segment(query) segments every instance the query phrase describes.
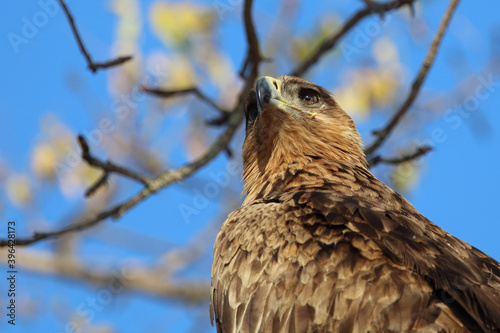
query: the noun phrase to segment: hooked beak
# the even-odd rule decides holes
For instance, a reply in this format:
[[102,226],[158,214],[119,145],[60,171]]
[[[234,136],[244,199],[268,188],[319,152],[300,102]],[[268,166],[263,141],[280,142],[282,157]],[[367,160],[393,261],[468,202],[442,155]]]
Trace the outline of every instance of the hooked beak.
[[296,117],[302,113],[306,113],[310,114],[313,119],[317,114],[302,110],[291,103],[282,96],[281,92],[282,82],[274,78],[268,76],[264,76],[257,79],[255,87],[256,96],[258,112],[261,116],[266,104],[272,106],[285,112]]
[[278,102],[282,100],[281,93],[281,82],[271,77],[267,76],[264,76],[257,79],[256,83],[255,88],[257,103],[259,114],[261,114],[265,104],[271,104],[277,106]]

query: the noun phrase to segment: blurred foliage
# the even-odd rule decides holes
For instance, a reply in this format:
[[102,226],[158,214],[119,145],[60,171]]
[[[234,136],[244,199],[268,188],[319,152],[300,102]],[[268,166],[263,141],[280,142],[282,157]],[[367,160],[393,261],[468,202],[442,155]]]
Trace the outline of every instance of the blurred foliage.
[[196,46],[199,40],[204,38],[212,33],[215,23],[215,14],[204,6],[188,2],[175,2],[157,1],[150,7],[150,19],[154,32],[169,46],[183,50],[189,49]]
[[387,37],[384,37],[377,40],[373,43],[372,52],[374,65],[354,67],[346,74],[341,86],[335,89],[334,94],[340,102],[342,107],[355,117],[366,118],[370,115],[370,111],[374,109],[381,109],[393,105],[400,88],[400,84],[402,76],[402,66],[398,56],[397,49],[392,40]]
[[[191,160],[201,155],[207,148],[214,134],[204,123],[215,111],[193,98],[177,98],[153,101],[153,108],[145,112],[143,107],[145,98],[139,90],[142,85],[170,90],[197,87],[214,97],[214,101],[223,108],[231,108],[242,84],[230,54],[216,42],[222,21],[216,7],[191,1],[153,1],[146,10],[139,0],[111,0],[109,9],[116,17],[114,40],[111,50],[112,55],[133,54],[133,60],[108,72],[108,88],[115,101],[113,117],[114,128],[110,134],[100,137],[95,148],[114,160],[132,162],[138,169],[153,175],[160,173],[170,162],[169,156],[164,154],[165,144],[160,148],[160,142],[167,140],[159,123],[164,122],[169,110],[181,109],[180,117],[189,119],[189,125],[180,129],[183,133],[174,144],[181,144],[186,154],[186,160]],[[30,170],[23,173],[6,171],[6,186],[7,198],[18,207],[33,204],[33,192],[40,182],[56,183],[63,196],[69,199],[81,198],[84,191],[101,176],[100,172],[81,163],[75,140],[76,134],[49,112],[42,122],[39,138],[34,144],[30,160]],[[404,69],[394,41],[388,36],[376,37],[362,53],[367,60],[341,70],[338,83],[331,89],[341,106],[357,119],[368,119],[373,111],[392,107],[400,93]],[[312,28],[295,34],[282,28],[291,17],[297,17],[299,2],[283,2],[279,16],[263,41],[271,56],[288,58],[295,64],[305,57],[344,23],[340,14],[333,12],[323,13],[320,19],[313,23]],[[141,45],[143,37],[148,30],[163,44],[164,49],[153,49],[144,55]],[[415,172],[412,181],[398,177],[398,168],[393,168],[393,175],[389,178],[396,187],[407,190],[417,181],[419,172]],[[326,57],[325,63],[342,64],[342,53],[337,49]],[[265,65],[268,71],[267,75],[282,75],[281,68],[273,62]],[[291,43],[281,43],[282,34],[290,35]],[[143,11],[147,14],[147,22],[143,22]],[[152,146],[153,141],[158,143],[156,148]],[[100,126],[96,119],[95,129]]]
[[142,54],[140,44],[140,39],[143,32],[142,30],[143,24],[141,18],[141,6],[139,0],[111,0],[111,10],[117,17],[117,22],[115,36],[115,41],[112,47],[112,54],[116,55],[127,54],[133,55],[133,60],[128,62],[121,66],[119,71],[112,71],[109,88],[115,95],[129,92],[134,86],[142,73],[142,66],[141,62]]
[[6,183],[6,188],[7,194],[10,200],[15,206],[22,207],[29,205],[32,200],[31,192],[32,194],[32,187],[31,183],[29,179],[26,175],[22,175],[12,174],[7,178]]
[[[290,51],[293,60],[297,63],[303,60],[310,55],[311,51],[318,48],[322,41],[331,36],[332,31],[336,31],[343,25],[342,19],[334,13],[323,16],[320,20],[318,24],[312,29],[305,32],[304,34],[297,37],[292,41]],[[338,55],[338,50],[333,53]]]
[[[201,4],[194,1],[154,1],[147,5],[138,0],[110,0],[108,9],[115,16],[113,40],[110,52],[112,56],[131,54],[135,59],[105,73],[111,105],[88,107],[89,123],[85,127],[101,131],[90,141],[92,153],[147,175],[154,175],[201,156],[221,129],[207,126],[204,121],[220,116],[219,112],[192,96],[159,99],[145,96],[141,90],[142,86],[172,90],[196,87],[223,109],[231,109],[243,83],[237,72],[245,50],[226,50],[228,44],[220,38],[225,24],[242,23],[240,16],[241,6],[232,1],[219,8],[211,2]],[[81,161],[74,130],[48,110],[40,125],[40,132],[34,135],[29,158],[29,169],[15,170],[5,161],[0,161],[0,179],[8,202],[24,211],[40,209],[39,203],[48,192],[60,195],[69,203],[77,202],[86,212],[75,210],[76,220],[107,205],[115,198],[130,193],[131,181],[113,175],[109,184],[90,199],[83,199],[83,193],[103,174],[99,170],[88,166]],[[402,24],[393,17],[391,27],[384,27],[381,33],[369,38],[365,46],[359,47],[349,60],[338,47],[316,65],[306,79],[323,81],[344,109],[363,125],[373,119],[386,119],[395,110],[408,88],[408,60],[401,49],[401,37],[389,32]],[[296,28],[304,1],[282,1],[273,15],[256,8],[255,20],[264,56],[271,59],[262,65],[262,74],[274,76],[285,74],[320,45],[322,40],[330,36],[344,24],[345,12],[332,10],[320,13],[307,29]],[[200,233],[207,238],[194,244],[198,247],[196,255],[179,254],[161,238],[161,255],[154,255],[165,260],[169,278],[185,268],[206,269],[207,264],[200,264],[201,259],[210,257],[211,238],[226,215],[239,204],[238,194],[241,189],[239,174],[236,181],[223,188],[218,211],[195,215],[210,227]],[[405,162],[396,166],[383,166],[380,178],[401,191],[410,192],[418,183],[426,163]],[[402,156],[413,149],[409,134],[422,129],[428,120],[414,117],[404,121],[381,152],[386,156]],[[429,27],[425,18],[413,18],[403,10],[401,16],[410,27],[408,39],[423,50],[429,41]],[[175,186],[179,193],[191,195],[213,180],[203,171]],[[84,331],[91,329],[102,332],[113,331],[108,326],[90,326],[69,308],[63,315]],[[115,234],[104,237],[107,247],[127,248],[138,236],[133,232],[126,240],[115,240]],[[238,160],[244,131],[240,130],[231,145]],[[168,219],[176,203],[167,202],[161,222]],[[113,126],[105,133],[101,121],[107,118]],[[150,253],[153,241],[148,239],[147,248],[133,251]],[[245,46],[243,33],[238,32],[233,35]],[[154,40],[151,48],[144,48],[145,38]],[[445,111],[436,106],[436,118]],[[367,22],[378,22],[380,18],[375,16]],[[221,20],[221,7],[227,20]],[[352,36],[345,39],[346,44],[352,40]],[[167,221],[173,224],[182,223],[178,221]],[[66,307],[59,304],[57,311]],[[417,12],[421,5],[417,2]]]
[[36,182],[47,181],[51,182],[56,181],[63,195],[69,198],[73,198],[80,199],[83,192],[94,182],[100,177],[100,171],[94,168],[90,168],[81,161],[80,152],[75,140],[76,134],[58,120],[54,114],[48,113],[41,122],[40,139],[33,149],[31,156],[31,169]]

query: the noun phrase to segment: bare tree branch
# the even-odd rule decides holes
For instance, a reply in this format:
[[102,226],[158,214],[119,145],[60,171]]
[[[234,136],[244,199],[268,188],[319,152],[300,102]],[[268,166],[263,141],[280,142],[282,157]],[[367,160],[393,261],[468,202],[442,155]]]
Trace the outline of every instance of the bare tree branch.
[[58,0],[58,1],[64,12],[70,24],[73,33],[78,44],[79,48],[81,52],[84,56],[88,65],[88,67],[94,74],[99,69],[103,68],[107,68],[115,66],[120,65],[132,59],[132,56],[121,56],[115,59],[105,62],[101,62],[97,63],[93,61],[84,44],[76,27],[75,21],[64,0]]
[[[208,301],[210,288],[209,284],[199,281],[176,283],[169,281],[169,277],[165,275],[162,271],[155,268],[140,266],[134,266],[116,267],[116,269],[97,270],[81,264],[77,259],[71,256],[65,258],[57,253],[53,253],[24,249],[19,252],[23,259],[18,265],[21,269],[44,274],[56,274],[63,277],[76,279],[94,284],[105,288],[109,288],[112,293],[117,294],[125,291],[132,292],[142,292],[156,297],[160,296],[165,298],[172,299],[194,304]],[[6,249],[0,252],[6,255]]]
[[[22,246],[34,243],[38,241],[63,235],[69,233],[86,229],[91,227],[110,217],[116,219],[120,217],[129,210],[148,197],[176,181],[180,181],[189,176],[205,165],[218,155],[222,151],[227,151],[228,146],[237,128],[241,123],[244,117],[243,106],[248,95],[258,75],[258,67],[261,60],[258,50],[259,46],[258,42],[250,15],[252,0],[248,0],[245,4],[245,12],[244,16],[246,29],[251,29],[247,34],[249,42],[248,56],[250,69],[245,85],[239,95],[237,104],[232,111],[227,122],[227,128],[215,141],[209,149],[201,158],[178,169],[165,171],[157,177],[148,181],[144,189],[128,200],[114,206],[98,214],[82,220],[72,225],[53,232],[36,232],[32,237],[16,239],[16,245]],[[4,247],[8,245],[8,240],[0,240],[0,247]]]
[[157,88],[142,86],[141,89],[142,91],[164,98],[169,98],[174,96],[187,94],[191,93],[195,95],[200,99],[208,104],[221,113],[221,115],[214,119],[206,121],[206,124],[209,125],[219,126],[225,124],[229,120],[230,111],[221,108],[211,99],[201,92],[198,88],[194,87],[190,88],[175,90],[165,90]]
[[[257,77],[258,66],[263,59],[261,55],[260,47],[252,17],[252,10],[253,0],[245,0],[244,7],[243,16],[248,49],[246,57],[241,70],[240,71],[240,77],[244,78],[248,78],[253,76]],[[248,70],[250,67],[250,73],[246,74]]]
[[105,171],[104,171],[103,175],[93,184],[87,189],[85,193],[85,197],[89,197],[91,196],[100,188],[107,185],[108,184],[109,176],[109,172]]
[[[226,131],[219,136],[211,147],[201,158],[178,169],[165,171],[156,178],[148,181],[148,185],[133,197],[109,209],[54,232],[36,232],[31,238],[20,238],[16,239],[16,245],[27,245],[45,239],[60,236],[69,233],[86,229],[95,225],[101,221],[110,217],[116,219],[122,216],[126,212],[152,194],[176,181],[180,181],[189,176],[209,162],[221,152],[225,150],[236,130],[243,118],[242,106],[244,99],[240,97],[240,100],[235,111],[231,113]],[[0,240],[0,247],[8,246],[8,240]],[[246,90],[246,95],[251,88],[251,85],[247,85]]]
[[368,163],[370,167],[372,167],[380,163],[391,164],[395,165],[399,164],[416,159],[426,154],[431,151],[432,151],[432,147],[428,146],[422,146],[424,147],[419,147],[415,152],[396,158],[385,158],[381,156],[376,156],[368,160]]
[[103,162],[91,155],[90,150],[88,144],[85,139],[82,135],[78,135],[77,139],[80,146],[82,150],[82,159],[92,166],[97,167],[101,169],[106,173],[117,173],[122,175],[126,177],[137,181],[147,186],[148,186],[151,181],[148,177],[142,176],[135,172],[126,168],[117,165],[109,161]]
[[367,155],[371,154],[382,145],[392,131],[409,109],[418,95],[425,79],[427,76],[429,71],[433,64],[444,35],[448,27],[454,12],[458,4],[459,0],[452,0],[449,5],[442,20],[435,36],[428,51],[425,59],[419,71],[417,76],[413,82],[411,90],[403,104],[390,120],[386,127],[373,133],[378,137],[365,151]]
[[[201,158],[175,170],[167,170],[154,179],[149,179],[133,173],[125,168],[117,166],[112,163],[99,161],[88,154],[84,158],[89,164],[99,167],[108,172],[115,172],[139,181],[145,185],[143,189],[131,198],[93,216],[88,217],[74,224],[52,232],[35,232],[32,237],[16,239],[16,244],[21,246],[31,244],[41,240],[55,237],[89,228],[110,217],[116,219],[120,217],[125,213],[143,200],[174,182],[183,180],[201,168],[223,151],[228,151],[228,146],[237,128],[243,120],[243,105],[258,75],[258,68],[262,58],[259,45],[251,15],[253,0],[245,0],[243,16],[248,46],[244,69],[248,73],[245,79],[245,84],[239,95],[237,103],[231,112],[227,112],[227,129],[215,141],[205,154]],[[332,46],[322,47],[299,67],[295,74],[303,73],[312,65],[330,48],[334,46],[343,35],[364,17],[372,13],[383,13],[400,7],[406,4],[410,4],[413,0],[402,0],[380,4],[372,3],[370,7],[362,10],[347,22],[344,28],[333,37],[323,43]],[[144,88],[145,91],[166,97],[173,96],[177,94],[193,93],[219,110],[216,104],[195,88],[170,91],[163,91],[151,88]],[[7,246],[9,240],[0,240],[0,247]],[[98,183],[105,182],[106,174]],[[101,186],[99,183],[94,186]],[[90,191],[95,190],[91,187]]]
[[341,38],[363,19],[372,14],[382,14],[399,8],[405,5],[411,5],[414,0],[397,0],[384,3],[376,3],[371,1],[362,9],[356,13],[343,25],[341,29],[330,37],[325,39],[315,51],[294,69],[290,75],[299,77],[304,75],[304,73],[312,67],[321,57],[335,46]]
[[151,87],[142,86],[141,89],[143,91],[159,97],[166,98],[170,98],[176,96],[180,96],[188,94],[193,94],[201,100],[205,102],[215,109],[225,114],[229,113],[230,111],[220,108],[213,100],[208,97],[203,93],[196,87],[174,90],[165,90],[157,88]]

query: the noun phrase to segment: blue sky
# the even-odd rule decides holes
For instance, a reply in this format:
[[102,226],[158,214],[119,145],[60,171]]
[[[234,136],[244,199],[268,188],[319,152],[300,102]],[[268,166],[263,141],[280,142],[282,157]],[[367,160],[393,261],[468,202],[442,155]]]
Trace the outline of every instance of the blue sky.
[[[399,134],[392,137],[382,151],[391,154],[410,145],[413,140],[432,143],[434,150],[419,162],[418,181],[404,195],[421,213],[452,234],[466,241],[499,260],[500,248],[497,243],[500,227],[497,210],[500,180],[497,175],[500,162],[500,114],[497,110],[500,103],[500,74],[487,67],[495,51],[494,33],[499,29],[496,15],[500,10],[500,2],[490,2],[487,7],[464,1],[459,7],[433,68],[417,101],[419,106],[411,109]],[[109,92],[110,72],[89,73],[72,35],[65,17],[60,10],[47,7],[57,1],[43,0],[31,2],[6,2],[0,18],[0,68],[2,84],[0,106],[3,119],[0,123],[0,164],[7,174],[29,174],[31,155],[36,144],[43,140],[40,130],[45,115],[49,112],[75,133],[90,133],[101,114],[112,114],[113,100]],[[221,155],[191,179],[162,191],[128,213],[118,222],[105,221],[102,227],[88,233],[79,244],[78,252],[86,262],[121,266],[134,259],[150,264],[156,263],[164,252],[184,245],[205,230],[208,244],[199,260],[179,274],[181,279],[209,280],[211,245],[215,236],[209,225],[223,220],[229,208],[239,205],[240,175],[231,175],[230,183],[204,204],[202,211],[186,221],[179,207],[192,204],[192,200],[212,178],[211,173],[227,169],[228,157]],[[96,297],[101,289],[91,284],[22,270],[18,278],[19,300],[24,306],[18,313],[18,325],[11,331],[65,332],[67,322],[78,308],[87,306],[88,298]],[[138,293],[118,293],[103,309],[96,311],[91,323],[94,328],[112,326],[119,332],[189,332],[197,329],[211,331],[208,320],[208,305],[188,306]],[[400,92],[404,96],[425,55],[432,36],[446,7],[445,2],[425,1],[416,8],[416,17],[412,19],[406,14],[395,14],[380,35],[395,40],[406,75]],[[85,206],[82,196],[68,197],[60,193],[57,185],[41,182],[33,190],[37,205],[28,209],[10,204],[5,189],[0,191],[1,221],[16,220],[18,237],[28,235],[33,225],[54,230]],[[108,12],[109,2],[70,2],[70,6],[87,47],[96,61],[109,60],[116,31],[116,18]],[[169,153],[168,165],[181,165],[187,158],[178,142],[183,139],[182,126],[192,120],[185,109],[168,114],[152,144]],[[245,49],[240,17],[241,6],[237,4],[218,22],[217,42],[227,53],[235,68],[239,68]],[[293,35],[300,35],[316,24],[318,19],[328,14],[346,18],[360,6],[361,1],[353,1],[339,7],[331,1],[318,1],[314,7],[303,1],[293,26],[288,27]],[[354,61],[330,57],[313,69],[307,78],[333,91],[340,83],[340,73],[363,62],[363,51]],[[158,50],[165,51],[165,45],[156,37],[147,21],[148,8],[153,1],[141,1],[141,17],[145,23],[140,41],[141,52],[145,55]],[[259,36],[263,38],[272,27],[271,20],[278,15],[278,6],[256,0],[255,15]],[[366,119],[355,118],[365,143],[372,142],[371,130],[379,128],[393,109],[389,108],[386,112],[381,111]],[[135,183],[119,180],[119,190],[113,201],[127,199],[139,189]],[[231,145],[238,161],[244,133],[241,128]],[[444,101],[439,112],[425,109],[426,102],[442,97]],[[280,75],[291,71],[289,61],[274,57]],[[140,101],[141,116],[146,117],[148,108],[155,103],[154,98],[146,97]],[[197,102],[190,102],[187,107],[200,108],[207,119],[217,114]],[[28,249],[43,251],[53,250],[55,242],[43,242]],[[373,173],[385,180],[390,169],[377,167]],[[113,237],[127,237],[136,244],[124,246]],[[12,33],[26,38],[18,45],[12,45]],[[430,29],[422,38],[411,39],[406,35],[418,33]],[[379,19],[374,17],[360,24],[360,30]],[[214,138],[221,129],[208,129],[208,138]],[[456,84],[470,77],[467,84],[457,92]],[[69,87],[68,82],[76,79],[80,85],[77,89]],[[214,1],[200,1],[209,8],[213,8]],[[7,327],[3,309],[0,327]],[[1,304],[7,301],[2,283]],[[39,23],[30,31],[26,21]],[[344,38],[348,42],[356,36],[354,32]],[[106,151],[97,149],[99,156],[106,157]],[[0,237],[5,238],[5,227],[0,232]],[[214,93],[216,89],[208,88],[207,93]],[[43,220],[43,224],[36,224],[33,220]],[[0,265],[5,270],[3,258]]]

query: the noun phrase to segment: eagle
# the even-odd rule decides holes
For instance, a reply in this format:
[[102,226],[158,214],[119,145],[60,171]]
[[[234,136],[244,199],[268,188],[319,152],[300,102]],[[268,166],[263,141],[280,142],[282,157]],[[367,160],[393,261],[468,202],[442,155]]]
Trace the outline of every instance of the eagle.
[[245,199],[241,207],[229,215],[222,225],[215,242],[213,256],[210,315],[220,332],[500,332],[500,264],[476,248],[448,233],[424,217],[405,199],[371,174],[363,151],[361,139],[354,122],[341,108],[325,88],[296,77],[286,76],[275,78],[265,76],[258,79],[245,104],[246,134],[242,154]]

